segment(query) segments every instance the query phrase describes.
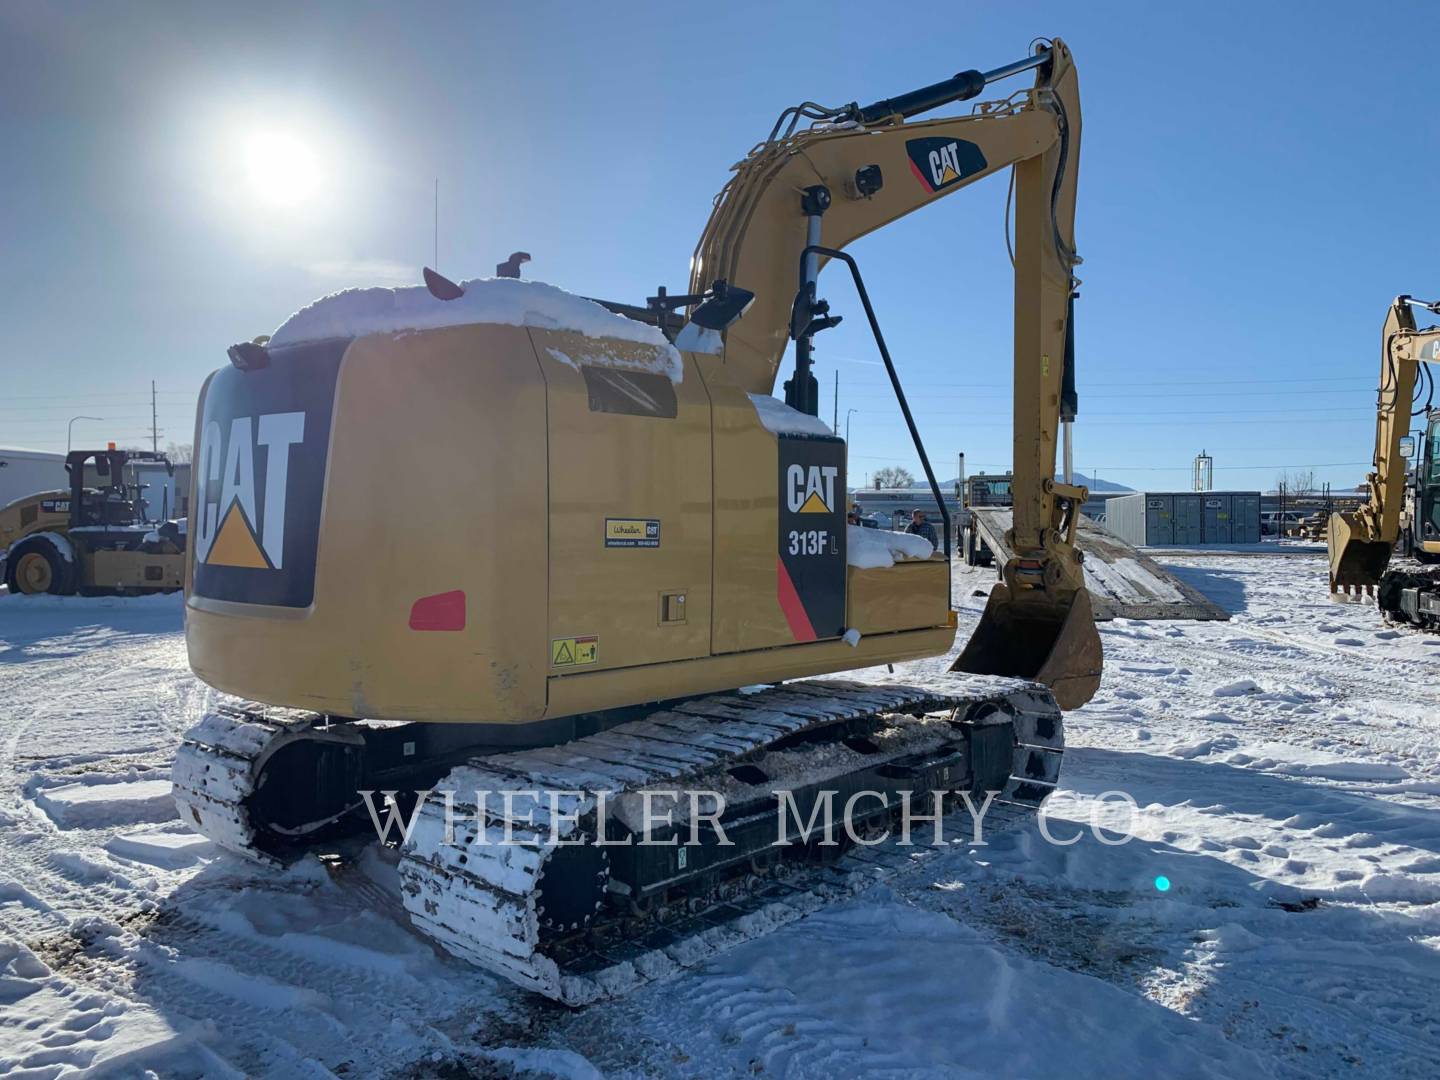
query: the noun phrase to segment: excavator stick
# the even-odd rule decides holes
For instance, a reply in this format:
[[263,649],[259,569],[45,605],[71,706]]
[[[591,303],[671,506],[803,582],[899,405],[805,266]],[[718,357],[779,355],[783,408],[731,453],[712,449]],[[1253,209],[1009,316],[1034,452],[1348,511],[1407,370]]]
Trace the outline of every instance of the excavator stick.
[[1087,589],[1076,589],[1068,604],[1056,605],[1040,594],[1018,601],[1005,583],[995,584],[978,626],[950,670],[978,674],[1008,676],[1036,681],[1050,688],[1062,710],[1079,708],[1093,697],[1099,686],[1103,662],[1103,653]]
[[1351,593],[1363,587],[1364,592],[1371,595],[1384,574],[1390,560],[1393,544],[1382,540],[1366,539],[1370,532],[1353,513],[1333,513],[1329,519],[1327,529],[1330,592],[1334,594]]

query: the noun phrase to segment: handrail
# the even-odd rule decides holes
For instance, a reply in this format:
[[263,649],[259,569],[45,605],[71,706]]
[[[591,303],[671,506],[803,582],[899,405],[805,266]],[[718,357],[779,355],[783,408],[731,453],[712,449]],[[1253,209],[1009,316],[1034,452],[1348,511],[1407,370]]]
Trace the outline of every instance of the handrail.
[[944,551],[947,563],[951,557],[951,518],[946,506],[884,339],[855,259],[843,251],[819,245],[809,245],[802,252],[800,258],[802,281],[807,258],[813,254],[843,261],[849,268],[878,347],[927,479],[940,511],[944,528]]

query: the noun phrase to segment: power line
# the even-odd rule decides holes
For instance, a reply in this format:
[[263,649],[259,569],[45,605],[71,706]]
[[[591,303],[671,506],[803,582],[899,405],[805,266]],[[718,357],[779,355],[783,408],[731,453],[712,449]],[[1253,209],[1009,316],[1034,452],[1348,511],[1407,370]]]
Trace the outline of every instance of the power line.
[[[1177,425],[1173,420],[1127,420],[1077,421],[1077,430],[1162,426],[1173,428]],[[1224,425],[1287,425],[1302,424],[1313,425],[1317,417],[1311,416],[1306,418],[1284,419],[1271,419],[1257,418],[1233,420],[1219,419],[1206,420],[1199,426]],[[967,419],[963,426],[967,429],[1011,428],[1011,423],[1007,421],[977,421]],[[1319,418],[1328,423],[1343,423],[1352,424],[1373,423],[1373,418],[1369,420],[1358,416],[1353,418],[1343,417]],[[914,413],[917,420],[925,417],[936,418],[968,418],[972,413]],[[1175,410],[1175,415],[1190,415],[1185,410]]]
[[[149,401],[149,395],[144,393],[124,392],[103,392],[94,391],[81,394],[56,394],[24,395],[6,394],[6,400],[52,400],[66,402],[89,400],[114,400],[127,399],[137,401]],[[180,397],[195,400],[198,396],[198,390],[193,393],[182,391],[159,391],[159,397]]]
[[[1226,391],[1186,392],[1183,396],[1187,399],[1204,397],[1227,398],[1243,397],[1247,399],[1270,396],[1290,397],[1297,396],[1334,395],[1338,394],[1359,397],[1360,390],[1346,388],[1342,389],[1311,389],[1264,391]],[[1104,399],[1127,400],[1139,398],[1175,398],[1177,394],[1140,392],[1134,393],[1098,394],[1089,392],[1083,386],[1079,389],[1083,399],[1100,398]],[[906,386],[910,391],[927,390],[932,387],[962,387],[964,384],[931,383],[917,380]],[[1008,400],[1009,395],[963,395],[946,393],[937,396]],[[883,382],[874,382],[863,385],[878,389],[888,388],[890,384]],[[1003,389],[997,386],[989,389]]]
[[[1375,409],[1360,409],[1344,406],[1323,406],[1314,408],[1298,408],[1224,409],[1196,410],[1180,408],[1148,411],[1155,413],[1169,413],[1188,417],[1209,415],[1218,416],[1249,415],[1264,416],[1282,414],[1302,414],[1320,419],[1339,418],[1358,416],[1374,417]],[[1135,412],[1112,412],[1082,413],[1076,423],[1083,425],[1086,420],[1098,417],[1109,418],[1133,417]],[[918,413],[913,415],[952,416],[972,415],[967,412],[940,412]]]
[[[1216,465],[1214,470],[1218,473],[1228,470],[1238,471],[1280,469],[1312,469],[1366,466],[1372,466],[1372,461],[1359,462],[1286,464],[1256,465]],[[1187,462],[1182,465],[1164,466],[1093,466],[1097,471],[1102,470],[1107,472],[1126,471],[1171,471],[1175,469],[1188,469],[1193,462]]]
[[[1300,384],[1314,382],[1339,382],[1344,381],[1370,383],[1374,381],[1362,376],[1332,376],[1273,379],[1230,379],[1214,378],[1199,380],[1180,380],[1159,382],[1147,379],[1145,385],[1160,386],[1210,385],[1219,382],[1230,385]],[[1125,386],[1134,384],[1126,381],[1115,382],[1099,381],[1084,384],[1091,386]]]
[[[1228,470],[1243,471],[1282,469],[1314,469],[1371,466],[1372,461],[1358,462],[1285,464],[1245,465],[1216,465],[1216,473]],[[1090,466],[1095,472],[1144,471],[1166,472],[1188,470],[1194,462],[1187,462],[1170,465],[1136,466]],[[900,463],[914,462],[914,456],[888,456],[851,454],[852,459]],[[971,467],[1009,469],[1010,465],[1001,463],[967,462]]]
[[[1313,377],[1290,379],[1266,379],[1244,380],[1209,378],[1200,380],[1160,381],[1146,378],[1142,385],[1150,387],[1186,386],[1288,385],[1316,382],[1351,382],[1374,386],[1374,380],[1361,376],[1337,376],[1333,377]],[[981,389],[1008,389],[1011,383],[961,383],[943,382],[929,383],[925,380],[912,380],[919,384]],[[1082,391],[1097,387],[1129,387],[1138,384],[1134,381],[1094,381],[1082,380],[1079,387]],[[876,385],[889,386],[888,381],[878,380]],[[1324,392],[1348,392],[1342,389]]]
[[[37,418],[33,417],[20,419],[4,419],[3,424],[8,427],[22,425],[49,424],[64,424],[67,418],[64,414],[55,417]],[[152,420],[150,413],[142,414],[128,414],[110,415],[103,418],[108,422],[142,420]]]

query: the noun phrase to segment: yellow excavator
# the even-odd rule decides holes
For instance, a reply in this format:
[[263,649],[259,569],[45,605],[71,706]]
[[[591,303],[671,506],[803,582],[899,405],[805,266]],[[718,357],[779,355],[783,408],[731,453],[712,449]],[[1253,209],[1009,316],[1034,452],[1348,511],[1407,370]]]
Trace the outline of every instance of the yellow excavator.
[[[1056,449],[1074,413],[1074,220],[1081,123],[1076,71],[1069,50],[1058,39],[995,71],[972,71],[869,106],[794,106],[733,171],[695,249],[687,294],[659,293],[642,306],[591,301],[513,277],[455,283],[427,269],[424,288],[341,292],[295,314],[271,336],[234,345],[199,400],[187,581],[187,650],[196,675],[227,695],[186,735],[172,774],[181,815],[226,849],[280,863],[355,825],[404,828],[398,869],[414,923],[452,953],[569,1005],[612,995],[797,914],[856,878],[831,866],[837,854],[885,835],[912,797],[991,800],[998,819],[1029,814],[1055,788],[1063,746],[1060,708],[1079,707],[1097,690],[1103,658],[1073,540],[1085,489],[1056,479]],[[841,319],[816,292],[823,267],[843,264],[854,285],[943,516],[944,507],[856,259],[843,250],[851,241],[992,174],[1014,168],[1014,553],[954,671],[916,685],[810,677],[948,653],[957,629],[950,596],[949,521],[943,555],[916,538],[846,527],[846,445],[818,419],[813,339]],[[847,830],[838,840],[778,843],[776,805],[811,823],[840,799]],[[919,118],[1028,71],[1035,83],[957,117]],[[782,402],[771,396],[792,343],[794,360]]]
[[[1353,512],[1331,514],[1327,529],[1331,595],[1378,594],[1378,605],[1388,621],[1411,624],[1427,629],[1440,629],[1440,572],[1387,569],[1396,546],[1422,563],[1440,559],[1440,413],[1434,412],[1434,378],[1430,365],[1440,363],[1440,327],[1417,328],[1415,309],[1440,314],[1440,301],[1422,301],[1403,294],[1391,303],[1383,329],[1373,470],[1366,476],[1367,501]],[[1410,432],[1412,418],[1425,416],[1426,427],[1418,448]],[[1427,387],[1423,406],[1416,390]]]

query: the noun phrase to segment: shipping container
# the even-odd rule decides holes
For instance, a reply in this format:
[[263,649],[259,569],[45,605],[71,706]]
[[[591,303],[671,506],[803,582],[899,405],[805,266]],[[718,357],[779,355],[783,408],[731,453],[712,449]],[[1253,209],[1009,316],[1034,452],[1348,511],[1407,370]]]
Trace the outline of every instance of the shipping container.
[[1173,525],[1173,499],[1168,496],[1143,497],[1137,503],[1137,509],[1143,509],[1144,530],[1140,535],[1151,539],[1158,544],[1170,544],[1174,542]]
[[1259,492],[1145,492],[1111,498],[1106,507],[1106,529],[1135,546],[1194,546],[1254,543],[1259,542]]
[[1226,494],[1205,493],[1203,501],[1204,505],[1204,535],[1208,543],[1231,543],[1233,534],[1231,516],[1233,496]]
[[1174,545],[1189,546],[1199,545],[1204,542],[1204,510],[1202,493],[1176,493],[1173,497],[1174,508],[1173,513],[1174,522],[1173,541]]
[[1232,502],[1232,542],[1238,544],[1256,544],[1261,541],[1260,522],[1261,494],[1257,493],[1235,493],[1231,496]]
[[1166,496],[1139,493],[1112,497],[1106,507],[1106,529],[1132,544],[1143,545],[1150,543],[1163,544],[1174,543],[1171,528],[1171,500]]

